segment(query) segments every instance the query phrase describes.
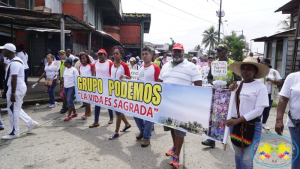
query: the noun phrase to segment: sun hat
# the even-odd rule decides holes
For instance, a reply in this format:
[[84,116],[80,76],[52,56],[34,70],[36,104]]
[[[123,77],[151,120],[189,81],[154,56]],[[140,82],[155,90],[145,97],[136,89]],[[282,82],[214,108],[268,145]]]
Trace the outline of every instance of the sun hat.
[[224,49],[228,50],[228,46],[225,44],[220,44],[214,49],[217,50],[226,50]]
[[4,49],[8,50],[12,52],[16,52],[16,46],[14,44],[10,43],[6,43],[4,46],[0,46],[0,49]]
[[107,55],[107,53],[105,49],[99,49],[97,53],[97,54],[101,53],[105,53],[103,54]]
[[136,61],[136,60],[133,56],[132,58],[131,56],[130,61]]
[[155,54],[159,54],[160,52],[157,50],[155,50]]
[[179,50],[183,50],[184,52],[184,48],[182,44],[178,43],[176,43],[175,45],[174,43],[172,50],[178,49]]
[[229,69],[233,71],[236,75],[241,76],[241,65],[246,64],[250,64],[255,65],[258,69],[258,71],[254,78],[255,79],[259,79],[265,77],[269,74],[269,67],[268,67],[265,65],[258,63],[257,59],[252,57],[247,57],[241,62],[236,62],[232,63],[229,67]]

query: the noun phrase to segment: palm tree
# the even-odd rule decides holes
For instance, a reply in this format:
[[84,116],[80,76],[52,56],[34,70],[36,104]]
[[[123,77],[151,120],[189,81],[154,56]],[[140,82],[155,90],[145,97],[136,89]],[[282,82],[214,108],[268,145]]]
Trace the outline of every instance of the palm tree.
[[248,44],[244,35],[237,35],[233,30],[230,36],[225,36],[221,43],[225,43],[228,47],[229,49],[227,50],[231,53],[231,57],[235,60],[238,61],[242,61],[243,59],[243,53],[246,51],[248,51]]
[[174,38],[170,37],[171,41],[171,44],[169,44],[169,51],[172,51],[173,45],[177,43],[172,39]]
[[208,56],[209,55],[211,54],[211,50],[214,49],[217,43],[218,39],[218,31],[216,31],[214,26],[211,26],[210,28],[204,31],[202,37],[203,35],[202,44],[206,45],[205,46],[205,48],[209,47],[209,52]]
[[279,22],[277,26],[281,26],[280,31],[277,32],[289,30],[290,28],[290,19],[291,19],[289,15],[285,20]]

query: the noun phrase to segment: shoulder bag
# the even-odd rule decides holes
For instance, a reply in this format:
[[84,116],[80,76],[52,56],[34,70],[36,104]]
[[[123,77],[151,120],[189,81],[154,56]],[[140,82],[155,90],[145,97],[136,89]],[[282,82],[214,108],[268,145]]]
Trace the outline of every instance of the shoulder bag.
[[[255,126],[255,122],[257,119],[257,118],[250,121],[241,123],[240,123],[234,126],[231,135],[231,142],[236,146],[241,148],[243,154],[243,152],[244,147],[249,147],[247,146],[251,145],[254,135]],[[238,118],[240,117],[239,106],[240,100],[239,96],[243,85],[243,81],[242,81],[239,86],[236,92],[236,96],[235,100],[236,102],[236,106]]]

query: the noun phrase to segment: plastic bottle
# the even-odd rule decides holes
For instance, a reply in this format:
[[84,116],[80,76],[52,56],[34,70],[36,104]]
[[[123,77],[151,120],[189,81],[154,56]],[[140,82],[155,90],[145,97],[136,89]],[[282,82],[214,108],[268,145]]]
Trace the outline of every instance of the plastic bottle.
[[34,88],[39,84],[37,83],[36,83],[32,85],[32,88]]

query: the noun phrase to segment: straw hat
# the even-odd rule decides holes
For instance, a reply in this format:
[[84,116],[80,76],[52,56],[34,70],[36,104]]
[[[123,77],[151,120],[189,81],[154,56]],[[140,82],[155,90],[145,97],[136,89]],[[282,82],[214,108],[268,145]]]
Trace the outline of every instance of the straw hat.
[[236,75],[241,76],[241,65],[246,64],[250,64],[255,65],[258,69],[258,71],[254,78],[255,79],[259,79],[267,76],[269,72],[269,67],[268,67],[265,65],[258,63],[257,59],[252,57],[247,57],[241,62],[236,62],[232,63],[229,67],[229,69],[233,71]]

